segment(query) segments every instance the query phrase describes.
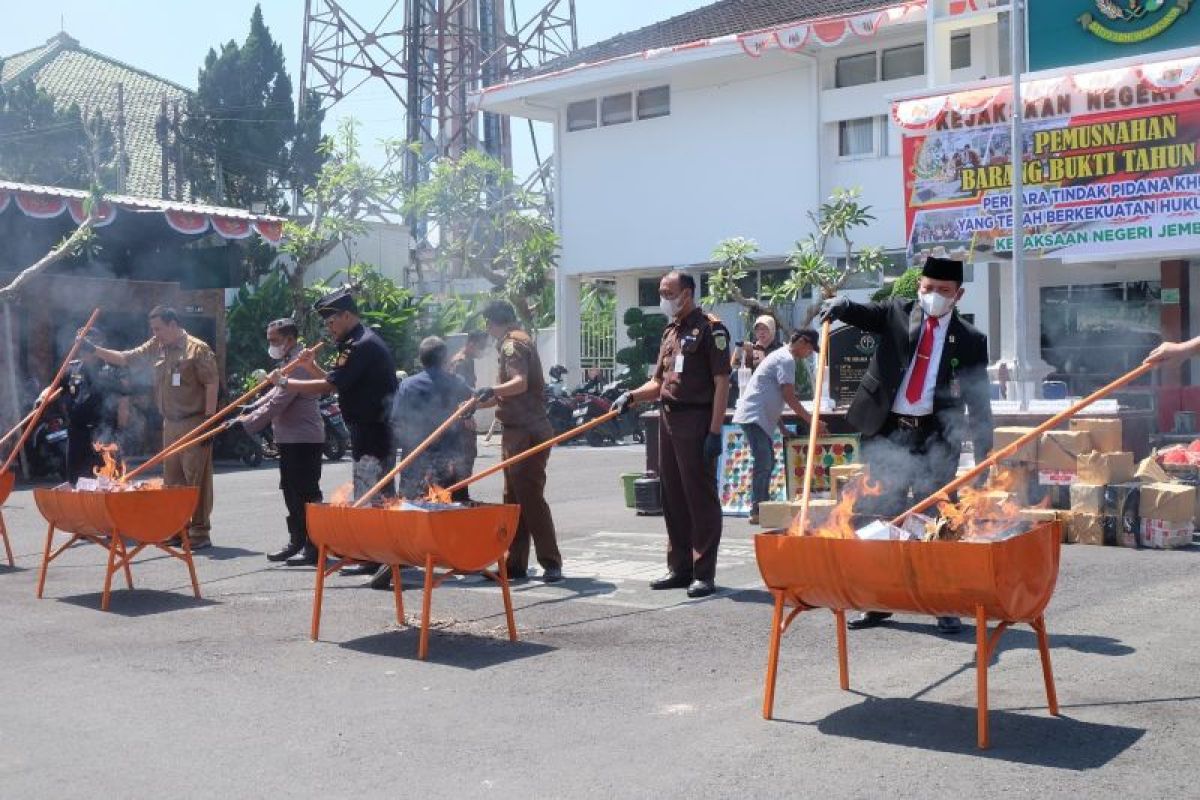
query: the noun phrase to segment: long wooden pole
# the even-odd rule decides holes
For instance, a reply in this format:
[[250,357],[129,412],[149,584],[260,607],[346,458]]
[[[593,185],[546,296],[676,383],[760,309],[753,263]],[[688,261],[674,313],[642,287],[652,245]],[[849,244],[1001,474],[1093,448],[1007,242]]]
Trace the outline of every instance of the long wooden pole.
[[[75,357],[85,337],[97,320],[101,312],[101,308],[95,308],[85,324],[77,333],[75,340],[51,382],[49,387],[59,387],[72,361]],[[44,402],[35,409],[16,445],[0,468],[0,473],[6,472],[21,451],[28,438],[36,427],[49,404]]]
[[[32,410],[6,433],[0,440],[0,446],[7,442],[11,437],[20,432],[25,424],[30,421],[36,412],[36,409]],[[42,400],[43,404],[52,403],[58,398],[63,389],[59,388]]]
[[1145,363],[1089,395],[1065,410],[1053,416],[1024,435],[992,454],[968,472],[957,478],[892,520],[891,525],[900,526],[909,515],[920,513],[942,500],[948,500],[951,494],[975,479],[987,469],[1031,442],[1036,440],[1045,432],[1052,429],[1065,420],[1079,413],[1088,406],[1132,382],[1159,365],[1151,363]]
[[354,502],[353,507],[361,507],[385,487],[423,452],[443,435],[458,420],[472,411],[477,404],[477,399],[472,397],[459,405],[455,411],[424,440],[410,451],[401,461],[360,498]]
[[810,430],[805,469],[802,487],[801,509],[799,517],[799,524],[795,531],[803,536],[807,529],[812,480],[815,466],[821,407],[824,385],[824,376],[828,355],[828,347],[831,325],[831,321],[826,319],[821,328],[817,367],[814,385],[813,409],[810,422]]
[[448,487],[446,491],[452,493],[466,487],[475,482],[491,475],[564,441],[568,440],[618,416],[618,411],[609,411],[592,420],[520,453],[491,466]]
[[[270,380],[264,380],[202,422],[182,437],[164,448],[157,454],[119,479],[121,483],[127,482],[175,454],[191,446],[193,439],[198,439],[220,420],[249,400],[263,389],[271,385]],[[324,344],[318,341],[280,371],[287,375],[299,366],[301,356],[307,353],[315,355]]]

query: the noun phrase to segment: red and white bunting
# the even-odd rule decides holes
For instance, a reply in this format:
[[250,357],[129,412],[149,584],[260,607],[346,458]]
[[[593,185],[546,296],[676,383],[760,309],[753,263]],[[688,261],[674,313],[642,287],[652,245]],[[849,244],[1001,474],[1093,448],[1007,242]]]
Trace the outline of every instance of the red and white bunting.
[[164,212],[166,220],[171,228],[180,233],[192,235],[202,234],[208,230],[209,224],[209,218],[205,214],[168,210]]
[[810,26],[806,24],[799,24],[776,30],[774,34],[775,41],[782,49],[795,52],[802,49],[809,40],[810,32]]
[[259,220],[254,223],[254,229],[263,239],[276,246],[282,239],[283,235],[283,225],[282,221],[274,220]]
[[770,47],[775,35],[771,32],[761,32],[739,36],[738,41],[744,51],[749,55],[756,58],[760,56]]
[[914,2],[898,3],[883,9],[858,14],[837,16],[744,33],[737,36],[738,42],[747,54],[757,58],[772,47],[795,52],[807,46],[837,46],[852,36],[862,39],[870,39],[883,27],[904,21],[910,15],[926,9],[926,0],[915,0]]
[[210,219],[214,230],[225,239],[239,240],[247,238],[254,233],[250,220],[221,217],[213,215]]
[[19,209],[27,216],[38,219],[50,219],[58,216],[67,208],[64,198],[53,196],[20,192],[16,194],[16,202]]
[[1179,91],[1191,84],[1200,76],[1200,56],[1176,61],[1150,65],[1145,65],[1139,68],[1139,75],[1142,81],[1151,88],[1166,91]]
[[[92,224],[93,228],[105,227],[113,222],[116,217],[116,207],[104,200],[95,210]],[[84,210],[84,201],[72,198],[67,201],[68,209],[72,219],[76,225],[81,225],[85,220],[87,215]]]

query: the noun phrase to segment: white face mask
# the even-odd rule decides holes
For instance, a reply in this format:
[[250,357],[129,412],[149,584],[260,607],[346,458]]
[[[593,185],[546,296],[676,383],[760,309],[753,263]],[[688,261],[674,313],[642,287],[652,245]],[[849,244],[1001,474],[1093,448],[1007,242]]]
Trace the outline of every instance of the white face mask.
[[683,305],[682,298],[669,299],[660,297],[660,311],[670,319],[674,319],[679,313]]
[[953,310],[956,301],[936,292],[918,293],[918,299],[921,307],[926,314],[933,317],[939,318],[949,313]]
[[282,360],[286,355],[286,350],[283,346],[271,344],[268,348],[269,357],[275,360]]

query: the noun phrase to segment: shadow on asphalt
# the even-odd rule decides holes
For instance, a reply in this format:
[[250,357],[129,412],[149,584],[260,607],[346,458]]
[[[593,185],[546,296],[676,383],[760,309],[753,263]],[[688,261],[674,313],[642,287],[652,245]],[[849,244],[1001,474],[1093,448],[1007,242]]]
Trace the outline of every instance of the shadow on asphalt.
[[[122,588],[111,591],[109,613],[127,617],[139,617],[209,606],[219,605],[218,602],[204,598],[196,599],[189,590],[186,594],[152,589],[128,589]],[[95,592],[57,598],[61,602],[99,611],[103,592]],[[113,580],[120,580],[119,575]]]
[[1127,750],[1146,733],[1144,729],[1085,722],[1067,717],[1015,713],[1008,711],[993,711],[989,714],[991,749],[979,750],[976,746],[976,708],[909,699],[882,699],[869,697],[863,702],[838,711],[815,723],[816,729],[824,734],[899,746],[965,755],[1026,765],[1083,771],[1102,767]]
[[[430,632],[428,662],[473,671],[546,654],[557,649],[543,644],[521,641],[511,642],[501,633],[496,637],[482,636],[434,628]],[[401,630],[376,634],[340,643],[340,647],[360,653],[417,661],[419,628],[406,628]]]
[[[1050,650],[1067,649],[1086,654],[1109,656],[1125,656],[1135,653],[1136,649],[1116,639],[1104,636],[1069,634],[1056,634],[1051,626],[1049,633]],[[964,624],[961,633],[955,636],[946,636],[938,632],[934,619],[930,617],[928,623],[893,620],[885,623],[881,628],[911,632],[965,643],[975,647],[975,625]],[[1037,635],[1027,626],[1014,626],[1007,629],[1001,638],[992,662],[995,663],[1004,651],[1022,649],[1037,650]],[[855,636],[870,635],[869,632],[855,632]],[[989,629],[994,631],[995,625],[990,624]]]
[[250,550],[245,548],[214,545],[210,547],[194,553],[194,559],[199,559],[206,558],[215,561],[224,561],[253,556],[263,557],[263,551]]

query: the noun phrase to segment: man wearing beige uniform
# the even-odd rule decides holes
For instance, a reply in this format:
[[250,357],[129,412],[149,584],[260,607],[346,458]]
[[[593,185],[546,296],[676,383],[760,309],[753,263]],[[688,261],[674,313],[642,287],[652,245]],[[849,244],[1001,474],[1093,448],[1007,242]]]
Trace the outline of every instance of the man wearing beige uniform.
[[[154,396],[159,411],[163,418],[163,448],[177,441],[217,411],[219,380],[215,354],[205,342],[188,334],[180,325],[177,312],[172,308],[157,305],[148,315],[152,337],[139,347],[124,352],[95,347],[95,353],[101,360],[114,365],[136,367],[152,364],[154,368]],[[210,516],[213,502],[212,479],[212,453],[210,444],[206,443],[185,450],[163,462],[166,486],[194,486],[199,488],[199,500],[189,527],[189,538],[192,551],[210,547]]]

